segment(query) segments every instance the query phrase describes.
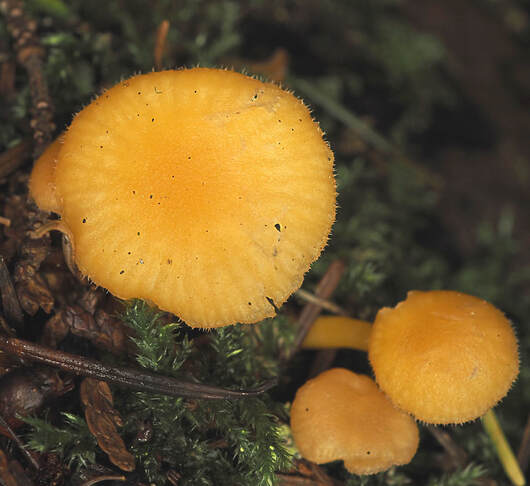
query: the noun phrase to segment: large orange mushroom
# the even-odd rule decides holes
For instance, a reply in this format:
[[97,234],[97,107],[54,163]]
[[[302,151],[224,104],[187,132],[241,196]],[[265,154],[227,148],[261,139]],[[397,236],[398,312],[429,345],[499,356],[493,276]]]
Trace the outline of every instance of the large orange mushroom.
[[102,94],[76,116],[66,134],[55,167],[55,186],[62,223],[73,239],[76,263],[83,274],[121,299],[143,298],[177,315],[191,326],[216,327],[238,322],[253,323],[271,315],[299,287],[306,272],[325,246],[335,215],[335,185],[333,173],[333,155],[320,130],[302,101],[278,86],[226,70],[197,68],[186,70],[155,72],[130,78]]

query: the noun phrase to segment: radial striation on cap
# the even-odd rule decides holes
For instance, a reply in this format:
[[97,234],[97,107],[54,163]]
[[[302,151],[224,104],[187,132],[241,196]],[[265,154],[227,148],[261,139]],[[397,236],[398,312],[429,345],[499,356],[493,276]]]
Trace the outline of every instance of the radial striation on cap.
[[425,422],[438,424],[461,423],[478,418],[497,403],[507,393],[518,373],[519,363],[516,338],[509,321],[503,313],[490,304],[476,297],[453,291],[411,291],[406,299],[393,308],[382,308],[377,315],[372,332],[369,350],[369,358],[378,384],[397,406]]
[[133,77],[105,92],[77,115],[67,133],[55,172],[62,219],[72,232],[75,243],[75,260],[82,273],[120,298],[144,298],[196,327],[216,327],[237,322],[253,323],[271,315],[301,285],[304,274],[325,246],[335,215],[335,189],[332,152],[306,106],[292,94],[274,85],[227,70],[198,68],[187,70],[156,72]]

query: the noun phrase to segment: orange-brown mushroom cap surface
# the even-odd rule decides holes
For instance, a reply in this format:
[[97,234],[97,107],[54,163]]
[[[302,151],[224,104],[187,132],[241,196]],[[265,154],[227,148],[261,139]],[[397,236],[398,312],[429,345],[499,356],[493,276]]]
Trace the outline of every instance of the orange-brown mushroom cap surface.
[[492,407],[507,393],[518,373],[519,363],[516,338],[509,321],[503,313],[490,304],[476,297],[452,291],[409,292],[407,299],[393,308],[383,308],[378,312],[372,331],[369,352],[369,357],[378,384],[396,405],[423,421],[437,424],[460,423],[475,419]]
[[325,246],[335,215],[335,189],[332,152],[305,105],[292,94],[273,85],[227,70],[197,68],[186,70],[155,72],[133,77],[108,90],[77,115],[66,135],[56,170],[57,191],[62,205],[62,217],[74,237],[76,262],[82,273],[120,298],[144,298],[196,327],[216,327],[237,322],[253,323],[271,315],[301,283],[304,274]]
[[387,469],[394,465],[406,464],[412,459],[418,447],[419,437],[417,425],[410,416],[394,407],[390,401],[378,388],[374,381],[366,376],[356,374],[343,368],[334,368],[319,375],[302,386],[297,392],[291,408],[291,429],[297,447],[304,458],[320,464],[342,459],[346,468],[351,472],[357,474],[373,474]]
[[50,144],[40,157],[36,161],[31,173],[29,183],[29,192],[31,196],[41,210],[60,213],[60,204],[56,194],[55,173],[55,169],[62,143],[62,135]]

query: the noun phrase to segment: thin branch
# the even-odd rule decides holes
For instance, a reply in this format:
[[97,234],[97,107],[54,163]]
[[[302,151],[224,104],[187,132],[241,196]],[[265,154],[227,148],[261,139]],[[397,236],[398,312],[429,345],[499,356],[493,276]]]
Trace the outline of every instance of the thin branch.
[[446,431],[439,427],[429,425],[425,427],[434,437],[443,448],[451,460],[454,469],[464,468],[468,463],[468,455],[464,449],[460,447]]
[[339,349],[322,349],[317,352],[308,375],[308,379],[315,377],[324,371],[330,368],[332,364],[335,360]]
[[233,399],[257,396],[265,392],[276,384],[276,380],[271,380],[256,388],[249,390],[232,390],[219,387],[188,382],[165,376],[152,374],[139,369],[122,367],[112,367],[95,360],[57,350],[19,339],[0,336],[0,349],[9,354],[57,368],[78,375],[90,377],[136,390],[162,394],[176,397],[210,399]]
[[80,486],[92,486],[100,482],[107,481],[126,481],[126,480],[125,476],[117,475],[103,475],[95,478],[90,479],[82,483]]
[[349,316],[348,312],[330,300],[324,299],[315,295],[314,294],[303,289],[300,289],[295,292],[296,296],[303,300],[320,305],[324,309],[328,310],[334,314],[345,316]]
[[289,76],[286,83],[306,96],[316,104],[319,105],[332,116],[357,133],[361,139],[380,153],[386,155],[391,155],[399,158],[402,163],[414,168],[423,181],[435,189],[440,190],[443,185],[443,179],[437,174],[436,174],[406,157],[399,149],[390,142],[382,135],[372,128],[351,111],[333,99],[326,95],[313,84],[305,79]]
[[530,455],[530,415],[529,413],[527,420],[520,446],[518,451],[517,458],[522,471],[525,472],[528,466]]
[[280,480],[280,485],[283,486],[327,486],[327,484],[315,479],[306,477],[278,473],[277,476]]
[[8,149],[0,155],[0,179],[8,176],[20,167],[27,159],[31,153],[31,139],[25,139],[16,145]]
[[[292,348],[289,355],[284,357],[284,361],[290,359],[300,348],[313,323],[321,312],[323,307],[319,303],[310,302],[304,307],[300,315],[298,322],[298,331]],[[340,260],[336,260],[330,264],[328,269],[320,281],[315,292],[316,297],[323,299],[328,299],[333,293],[336,288],[345,269],[345,264]]]
[[7,268],[4,257],[0,254],[0,291],[3,311],[7,319],[15,323],[15,327],[20,329],[23,321],[23,315],[18,298]]
[[39,156],[51,140],[55,127],[53,120],[53,108],[43,70],[43,64],[45,52],[36,33],[38,24],[24,13],[24,3],[19,0],[1,0],[0,7],[5,14],[7,27],[13,39],[18,62],[24,67],[28,75],[32,104],[32,119],[30,123],[33,132],[35,143],[33,152],[35,159]]
[[168,31],[169,31],[170,24],[168,20],[163,20],[158,27],[156,33],[155,45],[154,52],[154,60],[155,70],[159,71],[163,66],[162,62],[163,56],[165,49]]
[[9,435],[34,469],[38,471],[40,467],[38,463],[32,455],[24,446],[24,445],[20,439],[14,432],[1,414],[0,415],[0,425]]

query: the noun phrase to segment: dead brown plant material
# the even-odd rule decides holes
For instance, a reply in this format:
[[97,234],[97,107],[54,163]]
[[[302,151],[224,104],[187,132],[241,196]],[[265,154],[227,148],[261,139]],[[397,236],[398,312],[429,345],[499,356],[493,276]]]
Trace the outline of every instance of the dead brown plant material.
[[[14,60],[8,58],[1,63],[0,68],[0,96],[3,98],[8,100],[14,98],[15,92],[16,66]],[[2,51],[2,55],[5,56],[5,55]]]
[[5,420],[0,413],[0,426],[4,431],[5,435],[6,435],[13,441],[33,468],[38,471],[39,467],[38,463],[33,456],[24,446],[21,439],[20,439]]
[[4,257],[0,254],[0,292],[3,311],[8,320],[19,327],[23,321],[23,314],[7,267],[5,261]]
[[[0,414],[8,425],[14,429],[23,423],[16,417],[31,415],[39,411],[47,402],[72,390],[74,385],[71,380],[61,378],[56,370],[45,367],[34,367],[30,368],[17,368],[0,377]],[[4,435],[11,437],[9,433]]]
[[17,461],[13,460],[10,461],[4,452],[0,448],[0,484],[3,486],[33,486],[34,484],[28,477],[21,466]]
[[270,57],[262,61],[255,61],[243,62],[251,72],[262,74],[272,81],[279,82],[283,82],[286,77],[289,64],[289,54],[286,49],[280,47],[274,50]]
[[31,139],[26,139],[8,149],[0,155],[0,179],[7,177],[14,172],[27,161],[31,153]]
[[169,20],[164,19],[159,25],[157,29],[156,34],[154,52],[154,60],[155,70],[161,70],[163,66],[163,57],[166,45],[167,36],[170,26]]
[[96,439],[100,448],[107,454],[111,462],[122,470],[129,472],[135,470],[135,463],[134,456],[127,451],[123,440],[117,431],[117,427],[122,427],[123,423],[119,414],[113,406],[113,399],[111,391],[107,383],[103,381],[96,380],[91,378],[85,378],[82,383],[80,389],[81,400],[84,406],[86,422],[90,431]]
[[303,289],[300,289],[295,292],[296,296],[303,300],[307,302],[315,303],[319,305],[324,309],[329,311],[334,314],[345,316],[349,316],[349,313],[335,303],[327,299],[324,299],[313,294]]
[[518,462],[523,472],[527,470],[530,457],[530,415],[529,413],[523,435],[517,456]]
[[53,106],[51,102],[45,77],[43,71],[43,61],[45,52],[36,33],[37,29],[36,21],[28,17],[24,10],[24,3],[18,0],[1,0],[0,7],[5,14],[7,27],[14,41],[14,46],[17,56],[17,60],[25,69],[28,75],[32,102],[32,117],[30,125],[33,130],[35,143],[33,154],[36,159],[51,140],[55,127],[53,120]]
[[302,459],[293,461],[294,469],[288,473],[278,473],[277,475],[280,480],[280,486],[342,486],[343,483],[332,478],[325,473],[318,465],[304,459]]
[[70,373],[93,378],[141,391],[156,393],[170,396],[188,398],[217,399],[236,399],[261,395],[276,385],[276,380],[270,380],[252,389],[232,390],[215,386],[195,383],[146,372],[141,369],[105,365],[99,361],[60,351],[20,339],[10,338],[0,335],[0,350],[12,356],[24,360],[34,361],[61,369]]
[[[309,302],[304,307],[298,320],[298,331],[294,341],[292,349],[289,355],[283,358],[288,360],[299,350],[313,323],[321,312],[323,308],[319,303],[313,302]],[[332,262],[317,286],[314,295],[319,298],[328,300],[335,290],[345,270],[345,263],[339,260]]]
[[21,306],[25,312],[33,317],[41,307],[47,314],[51,313],[54,303],[54,298],[48,286],[39,271],[41,265],[48,255],[50,250],[50,236],[44,235],[39,239],[33,239],[31,236],[35,230],[45,224],[46,220],[46,216],[36,208],[32,202],[27,201],[26,205],[25,236],[20,249],[20,256],[15,266],[14,274],[15,286]]
[[69,333],[88,340],[97,347],[117,355],[123,355],[129,348],[131,352],[134,347],[129,338],[128,328],[119,320],[109,314],[104,309],[99,309],[95,312],[95,316],[79,305],[75,304],[66,306],[60,310],[46,322],[40,342],[55,349]]
[[460,447],[453,439],[449,433],[439,427],[429,425],[426,427],[433,436],[443,448],[450,463],[450,469],[455,470],[464,468],[468,463],[468,455],[465,450]]

